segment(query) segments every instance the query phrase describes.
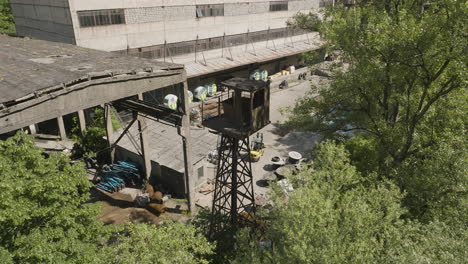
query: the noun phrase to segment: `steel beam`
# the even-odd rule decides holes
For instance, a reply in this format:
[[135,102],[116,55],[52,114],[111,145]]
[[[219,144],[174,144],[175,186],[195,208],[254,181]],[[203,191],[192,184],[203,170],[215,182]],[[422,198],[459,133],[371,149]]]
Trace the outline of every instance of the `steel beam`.
[[116,104],[122,107],[132,111],[137,112],[141,115],[142,114],[153,118],[159,121],[163,121],[171,124],[177,126],[181,126],[182,124],[183,114],[177,111],[158,105],[147,102],[140,99],[127,99],[116,102]]

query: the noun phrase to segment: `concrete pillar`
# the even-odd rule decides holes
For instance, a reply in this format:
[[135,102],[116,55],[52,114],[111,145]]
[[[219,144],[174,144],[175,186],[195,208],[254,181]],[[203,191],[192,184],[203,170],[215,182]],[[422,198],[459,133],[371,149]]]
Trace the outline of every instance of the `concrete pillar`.
[[76,113],[78,113],[79,125],[82,132],[86,129],[86,122],[84,112],[84,110],[80,110]]
[[58,117],[57,118],[58,126],[59,130],[59,134],[62,140],[65,140],[67,138],[63,118],[62,116]]
[[188,201],[189,209],[191,213],[196,213],[195,198],[195,179],[193,173],[192,147],[190,131],[190,108],[188,98],[188,86],[185,80],[183,90],[183,106],[184,114],[182,120],[182,126],[180,129],[180,133],[182,137],[183,142],[184,164],[184,171],[185,191]]
[[112,147],[113,143],[113,132],[112,117],[111,112],[112,110],[110,105],[106,104],[104,110],[104,114],[106,130],[107,139],[108,143],[108,147],[110,148],[110,161],[112,165],[114,162],[114,158],[115,148]]
[[[139,133],[140,137],[140,140],[142,155],[144,162],[144,175],[146,179],[150,179],[149,178],[151,174],[151,161],[149,148],[148,141],[148,136],[147,121],[145,117],[141,116],[137,116]],[[142,93],[138,94],[138,100],[143,100],[143,94]],[[139,113],[135,112],[134,114],[135,116]]]
[[30,134],[33,135],[37,133],[36,124],[33,124],[29,126]]

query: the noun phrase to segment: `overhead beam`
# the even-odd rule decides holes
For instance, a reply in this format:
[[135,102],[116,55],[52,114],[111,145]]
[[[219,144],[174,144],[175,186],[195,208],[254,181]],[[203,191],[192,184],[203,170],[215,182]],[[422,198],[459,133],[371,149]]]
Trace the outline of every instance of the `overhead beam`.
[[183,114],[174,110],[158,105],[147,102],[140,99],[128,99],[115,102],[119,106],[138,113],[157,119],[157,120],[166,122],[176,126],[181,126],[182,124]]
[[99,105],[150,91],[184,82],[186,78],[185,70],[172,70],[163,72],[137,74],[133,75],[116,76],[102,79],[92,80],[59,90],[0,110],[0,134],[26,127],[30,125],[62,116]]

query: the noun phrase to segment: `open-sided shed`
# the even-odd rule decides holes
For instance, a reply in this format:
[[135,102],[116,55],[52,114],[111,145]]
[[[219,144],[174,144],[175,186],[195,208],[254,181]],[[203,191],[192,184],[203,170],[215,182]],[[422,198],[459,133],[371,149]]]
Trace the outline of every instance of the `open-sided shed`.
[[[185,189],[192,206],[193,185],[190,184],[192,171],[191,166],[191,152],[186,73],[183,65],[174,64],[139,58],[119,55],[107,52],[78,47],[74,45],[0,35],[0,134],[26,127],[47,120],[56,118],[62,135],[65,134],[62,116],[76,112],[83,120],[83,109],[111,103],[118,100],[133,112],[140,131],[140,140],[146,177],[151,173],[151,163],[145,152],[148,152],[148,143],[145,137],[147,117],[162,119],[171,116],[170,122],[177,126],[183,141],[185,162]],[[167,111],[163,108],[146,104],[142,99],[142,93],[166,87],[177,84],[183,97],[178,110]],[[112,144],[113,140],[110,118],[107,118],[108,141]],[[85,122],[80,119],[80,125]]]

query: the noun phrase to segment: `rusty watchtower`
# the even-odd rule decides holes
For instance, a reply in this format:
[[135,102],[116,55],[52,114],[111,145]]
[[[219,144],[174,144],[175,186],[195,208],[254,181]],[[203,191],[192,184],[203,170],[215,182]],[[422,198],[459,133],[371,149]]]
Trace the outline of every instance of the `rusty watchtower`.
[[243,222],[251,220],[255,210],[253,183],[250,156],[250,146],[249,137],[256,132],[270,123],[269,114],[270,87],[269,82],[258,81],[235,77],[220,84],[228,89],[227,97],[218,97],[218,103],[211,111],[203,113],[203,125],[217,132],[222,136],[218,148],[218,160],[212,211],[213,220],[211,224],[210,233],[214,234],[223,230],[228,222],[234,228]]

